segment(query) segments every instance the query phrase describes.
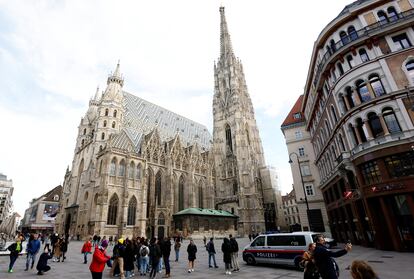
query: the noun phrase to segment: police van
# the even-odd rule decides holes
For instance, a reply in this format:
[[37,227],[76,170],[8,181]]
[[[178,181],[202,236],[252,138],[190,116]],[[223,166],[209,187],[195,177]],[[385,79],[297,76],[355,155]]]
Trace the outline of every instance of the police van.
[[307,250],[309,244],[315,242],[317,234],[313,232],[295,232],[293,233],[281,233],[262,235],[257,236],[251,243],[251,244],[245,247],[243,251],[243,260],[248,264],[264,263],[269,264],[277,264],[293,266],[299,268],[299,264],[302,258],[303,253]]

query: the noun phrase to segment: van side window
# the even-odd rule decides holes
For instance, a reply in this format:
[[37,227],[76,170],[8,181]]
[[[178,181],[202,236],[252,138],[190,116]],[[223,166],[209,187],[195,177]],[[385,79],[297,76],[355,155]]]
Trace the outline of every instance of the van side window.
[[250,245],[253,246],[264,246],[265,244],[265,237],[263,236],[256,238],[254,242]]
[[276,236],[278,235],[274,236],[268,236],[268,240],[267,245],[270,246],[305,246],[306,244],[305,237],[302,235],[293,236],[287,235],[282,235]]

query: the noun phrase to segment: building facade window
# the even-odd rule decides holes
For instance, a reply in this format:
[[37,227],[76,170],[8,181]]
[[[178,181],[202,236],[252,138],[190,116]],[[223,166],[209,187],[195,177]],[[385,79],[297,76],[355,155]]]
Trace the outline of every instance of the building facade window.
[[102,133],[101,136],[101,140],[104,140],[105,138],[105,133]]
[[178,197],[178,210],[180,211],[184,209],[184,180],[183,176],[180,176],[179,182]]
[[365,63],[363,62],[368,62],[370,60],[368,55],[365,49],[363,48],[362,48],[359,50],[359,54],[362,62]]
[[398,15],[394,7],[392,6],[390,6],[387,10],[389,20],[392,21],[394,21],[398,19]]
[[129,202],[128,207],[127,224],[127,225],[132,226],[130,225],[135,225],[136,216],[137,206],[137,201],[134,195]]
[[304,147],[300,147],[298,150],[299,154],[299,156],[305,156],[305,151]]
[[300,119],[301,117],[301,113],[300,112],[298,113],[294,113],[293,116],[294,119]]
[[356,82],[357,90],[357,91],[361,100],[361,102],[366,102],[372,99],[371,98],[371,97],[367,86],[365,82],[361,80],[360,80]]
[[125,161],[122,159],[120,162],[119,166],[118,175],[118,176],[123,177],[125,176]]
[[301,172],[302,176],[310,176],[311,174],[310,168],[308,164],[304,163],[302,163],[301,166]]
[[108,116],[109,112],[109,109],[105,109],[105,116]]
[[303,135],[302,136],[302,131],[295,131],[295,138],[298,139],[302,139]]
[[116,126],[116,124],[114,120],[112,123],[112,128],[115,128]]
[[378,75],[374,74],[376,75],[372,75],[369,79],[369,81],[374,92],[377,98],[378,97],[379,97],[385,94],[386,94],[385,90],[381,81]]
[[405,33],[392,37],[392,39],[394,43],[394,45],[397,51],[400,50],[405,49],[411,47],[411,43],[409,39]]
[[411,61],[408,61],[405,65],[407,75],[409,80],[412,86],[413,84],[414,86],[414,60],[409,60]]
[[351,69],[355,66],[354,62],[353,57],[352,55],[348,55],[347,57],[346,55],[346,59],[349,67]]
[[399,178],[407,176],[413,176],[414,174],[414,152],[406,152],[408,153],[403,153],[390,156],[385,158],[385,165],[386,163],[388,173],[391,178]]
[[353,41],[357,39],[358,37],[358,32],[357,34],[356,30],[354,26],[349,26],[348,29],[348,34],[351,41]]
[[117,110],[114,110],[113,115],[113,117],[117,117]]
[[385,23],[389,22],[389,21],[388,17],[384,11],[379,11],[377,14],[378,18],[380,23]]
[[368,119],[369,125],[371,129],[373,137],[376,138],[380,136],[384,135],[384,133],[379,117],[373,112],[372,112],[368,114]]
[[162,205],[162,180],[161,173],[160,171],[156,174],[155,181],[155,194],[157,205],[160,206]]
[[341,77],[344,73],[344,71],[341,63],[338,63],[337,66],[338,70],[340,74]]
[[136,174],[136,179],[139,180],[141,179],[142,171],[142,169],[141,164],[139,164],[137,165]]
[[347,33],[345,31],[341,31],[339,35],[342,43],[342,45],[344,45],[348,44],[349,40]]
[[371,184],[378,183],[382,181],[381,172],[380,174],[379,168],[376,161],[372,161],[362,164],[361,167],[360,167],[362,175],[364,179],[365,184]]
[[113,158],[110,165],[110,170],[109,175],[111,176],[115,176],[116,174],[116,160],[117,159]]
[[115,225],[117,224],[117,220],[118,202],[118,198],[116,194],[114,194],[111,198],[108,207],[108,213],[107,224],[110,225]]
[[104,120],[103,125],[103,127],[106,127],[107,126],[107,122],[108,121]]
[[388,108],[384,108],[382,112],[386,125],[388,129],[391,134],[401,132],[401,128],[396,117],[394,111],[391,109],[393,108],[386,107]]
[[135,166],[134,162],[131,162],[129,166],[128,173],[128,178],[130,179],[134,179],[134,176]]
[[231,153],[233,152],[232,141],[232,135],[231,130],[229,125],[226,125],[225,131],[226,141],[226,147],[228,152]]
[[307,184],[309,185],[305,185],[305,189],[307,197],[308,196],[314,196],[314,192],[313,185],[311,184]]

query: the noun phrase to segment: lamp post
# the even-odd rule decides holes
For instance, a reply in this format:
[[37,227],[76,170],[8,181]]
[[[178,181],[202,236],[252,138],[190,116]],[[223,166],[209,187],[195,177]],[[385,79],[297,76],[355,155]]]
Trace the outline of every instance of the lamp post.
[[306,192],[304,184],[303,177],[302,173],[299,159],[299,155],[295,152],[293,152],[289,154],[289,163],[292,164],[293,162],[291,157],[293,156],[291,155],[296,155],[296,157],[299,169],[301,179],[302,187],[304,194],[305,202],[307,210],[307,218],[309,226],[309,230],[312,231],[312,227],[311,223],[309,219],[309,206]]

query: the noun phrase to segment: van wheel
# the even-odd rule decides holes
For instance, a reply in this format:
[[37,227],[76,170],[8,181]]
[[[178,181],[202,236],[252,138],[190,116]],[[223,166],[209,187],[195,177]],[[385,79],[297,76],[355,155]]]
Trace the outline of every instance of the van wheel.
[[255,265],[256,263],[256,262],[253,256],[249,255],[246,256],[246,261],[248,265]]

